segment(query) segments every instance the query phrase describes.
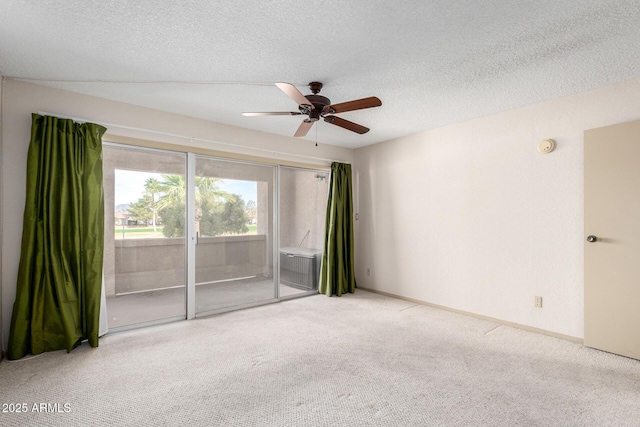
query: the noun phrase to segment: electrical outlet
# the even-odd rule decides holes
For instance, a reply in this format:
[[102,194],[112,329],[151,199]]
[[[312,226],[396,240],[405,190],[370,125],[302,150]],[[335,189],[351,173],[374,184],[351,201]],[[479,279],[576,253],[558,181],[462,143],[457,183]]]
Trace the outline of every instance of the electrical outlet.
[[542,308],[543,306],[542,301],[542,297],[540,296],[535,296],[534,299],[534,307],[538,308]]
[[371,276],[371,269],[369,268],[367,268],[366,273],[367,271],[367,276]]

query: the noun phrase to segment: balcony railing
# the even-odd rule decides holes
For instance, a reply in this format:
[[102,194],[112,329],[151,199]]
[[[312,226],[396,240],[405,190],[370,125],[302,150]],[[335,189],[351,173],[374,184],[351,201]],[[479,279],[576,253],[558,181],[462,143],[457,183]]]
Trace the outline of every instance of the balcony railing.
[[[115,289],[109,293],[118,295],[134,292],[148,291],[184,285],[186,281],[185,268],[185,240],[181,238],[152,238],[150,239],[135,239],[115,240]],[[254,276],[270,276],[272,273],[267,236],[263,235],[245,235],[239,236],[200,237],[196,249],[196,283],[212,282]]]

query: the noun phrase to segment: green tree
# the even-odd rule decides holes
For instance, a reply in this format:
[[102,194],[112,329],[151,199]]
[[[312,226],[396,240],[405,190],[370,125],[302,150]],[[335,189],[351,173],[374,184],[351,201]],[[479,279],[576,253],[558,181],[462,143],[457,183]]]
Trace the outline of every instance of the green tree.
[[159,199],[157,205],[159,210],[159,214],[162,219],[163,225],[163,235],[166,237],[184,237],[185,223],[186,180],[184,175],[162,175],[158,185],[159,192],[162,194]]
[[246,202],[245,207],[245,211],[248,217],[249,221],[253,224],[257,219],[257,206],[256,201],[252,200],[250,200]]
[[[184,205],[186,197],[186,180],[184,175],[162,175],[163,180],[158,183],[158,190],[163,194],[158,201],[158,205],[161,210],[164,206],[182,204]],[[211,202],[225,200],[231,200],[235,197],[219,189],[219,183],[223,179],[210,177],[196,177],[195,182],[195,189],[196,207],[200,207],[203,202],[207,201]]]
[[168,238],[175,237],[184,237],[185,223],[185,208],[184,204],[172,206],[168,205],[159,210],[159,214],[162,219],[163,225],[163,235]]
[[245,204],[241,196],[234,194],[232,199],[226,201],[220,216],[221,216],[221,221],[224,232],[236,234],[242,234],[248,231],[247,223],[248,221]]
[[[220,217],[224,204],[230,201],[236,201],[237,196],[223,191],[219,188],[220,178],[206,177],[195,177],[195,200],[197,216],[200,226],[201,235],[215,236],[225,234],[224,224]],[[184,175],[162,175],[162,180],[158,184],[158,190],[162,195],[159,199],[157,205],[164,224],[163,233],[166,237],[184,237],[185,223],[186,180]]]
[[223,203],[219,202],[213,202],[205,201],[201,206],[201,214],[199,222],[200,236],[216,236],[224,234],[224,225],[221,219],[221,215],[223,208]]
[[152,219],[154,214],[151,208],[152,205],[151,196],[147,194],[143,194],[143,196],[137,201],[129,205],[128,211],[130,215],[128,219],[135,220],[148,224]]
[[146,197],[147,195],[150,203],[150,209],[152,213],[152,221],[153,231],[156,232],[157,230],[156,226],[157,220],[158,211],[157,200],[158,193],[160,192],[160,183],[157,179],[153,178],[149,178],[145,181],[144,188],[145,186]]

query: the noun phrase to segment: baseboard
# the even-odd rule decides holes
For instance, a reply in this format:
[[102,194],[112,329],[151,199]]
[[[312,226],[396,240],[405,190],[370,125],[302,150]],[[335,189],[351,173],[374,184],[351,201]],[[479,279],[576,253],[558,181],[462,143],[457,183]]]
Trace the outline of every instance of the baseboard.
[[474,313],[456,309],[411,298],[404,297],[399,295],[358,286],[358,290],[363,290],[382,295],[418,304],[440,309],[451,312],[489,321],[503,325],[527,331],[541,334],[581,344],[583,344],[583,339],[546,330],[499,319]]

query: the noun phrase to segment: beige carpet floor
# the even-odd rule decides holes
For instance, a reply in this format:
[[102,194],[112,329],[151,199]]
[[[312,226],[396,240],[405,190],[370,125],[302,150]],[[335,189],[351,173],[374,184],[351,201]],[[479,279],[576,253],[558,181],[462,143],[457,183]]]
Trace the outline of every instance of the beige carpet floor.
[[[8,404],[25,404],[26,413],[0,413],[0,426],[91,426],[112,425],[149,426],[171,425],[210,426],[640,426],[640,362],[584,347],[577,344],[359,290],[354,294],[330,298],[320,295],[199,319],[107,335],[95,350],[84,344],[70,353],[54,352],[21,361],[0,363],[0,403],[8,410]],[[48,408],[56,412],[38,412],[33,409]]]

